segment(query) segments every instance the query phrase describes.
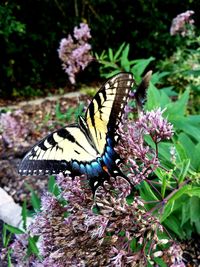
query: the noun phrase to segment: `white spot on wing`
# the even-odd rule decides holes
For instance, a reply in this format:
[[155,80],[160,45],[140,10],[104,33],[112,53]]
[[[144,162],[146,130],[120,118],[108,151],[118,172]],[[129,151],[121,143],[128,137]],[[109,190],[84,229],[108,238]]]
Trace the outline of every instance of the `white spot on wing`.
[[108,90],[106,89],[110,88],[110,86],[107,82],[107,84],[105,84],[105,89]]

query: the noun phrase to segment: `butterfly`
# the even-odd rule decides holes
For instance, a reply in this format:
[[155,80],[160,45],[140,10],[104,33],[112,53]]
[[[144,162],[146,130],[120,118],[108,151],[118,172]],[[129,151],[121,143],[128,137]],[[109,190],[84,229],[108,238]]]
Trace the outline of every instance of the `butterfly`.
[[96,189],[111,177],[124,176],[121,172],[118,166],[121,161],[120,156],[116,153],[114,149],[119,140],[119,135],[117,131],[124,114],[124,109],[129,97],[129,93],[134,83],[133,74],[122,72],[109,79],[99,90],[94,97],[86,110],[85,117],[79,116],[77,123],[71,124],[52,133],[37,143],[24,157],[19,167],[19,173],[22,175],[44,175],[57,174],[62,173],[66,176],[74,177],[79,175],[86,174],[93,193],[95,193]]

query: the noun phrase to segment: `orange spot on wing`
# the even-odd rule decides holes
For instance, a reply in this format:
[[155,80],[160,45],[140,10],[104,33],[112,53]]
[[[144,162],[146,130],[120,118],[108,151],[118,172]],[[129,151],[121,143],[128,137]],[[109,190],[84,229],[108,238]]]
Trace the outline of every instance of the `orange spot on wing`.
[[105,172],[109,173],[108,170],[108,169],[104,164],[103,169]]

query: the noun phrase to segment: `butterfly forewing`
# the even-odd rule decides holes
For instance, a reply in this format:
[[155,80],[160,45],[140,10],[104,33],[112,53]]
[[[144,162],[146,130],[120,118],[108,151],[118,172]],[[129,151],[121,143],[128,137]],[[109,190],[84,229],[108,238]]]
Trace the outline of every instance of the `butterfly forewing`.
[[114,135],[124,112],[124,108],[128,100],[129,92],[134,83],[133,77],[131,73],[120,73],[109,80],[104,84],[95,96],[89,106],[86,112],[86,121],[91,135],[94,143],[96,147],[101,155],[104,151],[106,142],[106,136],[108,131],[112,131]]
[[49,135],[37,144],[30,150],[22,161],[19,168],[19,173],[24,175],[31,174],[35,174],[47,173],[49,174],[63,172],[71,166],[71,161],[84,162],[89,162],[93,160],[98,156],[97,151],[93,148],[85,134],[79,127],[75,126],[68,126],[70,127],[63,128]]

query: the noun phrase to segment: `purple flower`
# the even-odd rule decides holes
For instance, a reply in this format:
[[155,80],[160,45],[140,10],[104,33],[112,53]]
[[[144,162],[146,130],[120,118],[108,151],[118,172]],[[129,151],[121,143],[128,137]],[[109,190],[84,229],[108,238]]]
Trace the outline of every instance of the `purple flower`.
[[71,83],[74,84],[76,83],[76,76],[80,71],[85,69],[90,62],[92,61],[91,50],[91,46],[92,45],[88,44],[88,39],[91,38],[90,31],[90,30],[87,24],[81,22],[80,27],[81,28],[75,27],[74,30],[74,39],[69,33],[68,38],[63,38],[60,43],[60,46],[58,50],[58,55],[62,62],[62,66],[65,71],[68,75]]
[[149,135],[152,139],[156,146],[157,146],[160,141],[171,138],[173,134],[172,126],[162,115],[164,110],[159,109],[144,113],[140,113],[139,118],[135,122],[129,123],[123,128],[120,128],[118,133],[120,134],[121,138],[119,143],[116,149],[117,153],[125,160],[125,164],[122,167],[128,171],[128,177],[134,185],[139,184],[143,180],[147,179],[150,173],[152,173],[159,165],[159,161],[158,157],[157,150],[152,148],[148,146],[144,139],[145,135]]
[[24,127],[23,120],[23,115],[22,117],[23,111],[19,110],[18,110],[14,112],[13,113],[9,112],[0,115],[0,131],[2,132],[1,135],[0,141],[4,142],[4,144],[10,148],[14,146],[15,146],[15,149],[19,144],[23,143],[24,140],[30,130],[26,127]]
[[182,255],[183,253],[181,248],[177,243],[173,243],[171,247],[168,250],[168,252],[171,258],[172,264],[172,265],[169,266],[171,267],[185,267],[185,265],[183,261]]
[[161,108],[156,109],[158,110],[148,111],[145,113],[141,113],[137,122],[136,123],[136,128],[142,131],[143,131],[144,134],[146,134],[150,135],[155,143],[159,143],[162,140],[171,138],[173,134],[173,127],[171,123],[167,122],[167,121],[162,115],[165,110],[161,110]]
[[90,38],[91,38],[90,31],[90,27],[89,29],[88,24],[84,23],[80,23],[80,28],[76,27],[74,29],[74,37],[77,41],[81,40],[86,41]]
[[170,29],[170,33],[172,36],[177,34],[181,34],[182,36],[186,36],[188,32],[188,30],[187,26],[189,25],[193,25],[194,24],[194,20],[190,18],[194,13],[194,11],[190,10],[187,11],[178,15],[172,21],[171,27]]

